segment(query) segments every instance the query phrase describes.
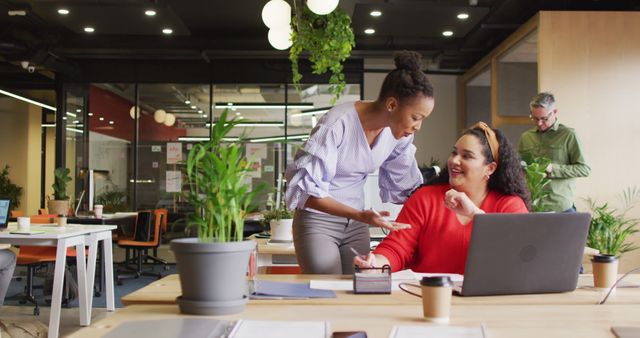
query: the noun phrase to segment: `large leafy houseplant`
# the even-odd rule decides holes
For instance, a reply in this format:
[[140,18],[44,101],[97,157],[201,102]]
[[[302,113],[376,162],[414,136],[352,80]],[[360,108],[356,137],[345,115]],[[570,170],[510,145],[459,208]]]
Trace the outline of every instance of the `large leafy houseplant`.
[[181,285],[182,295],[176,299],[182,313],[188,314],[211,315],[222,315],[242,312],[248,299],[246,273],[250,255],[255,250],[256,242],[249,240],[243,240],[244,219],[250,208],[254,196],[259,189],[250,190],[250,185],[244,181],[252,164],[245,158],[243,143],[227,143],[224,138],[240,121],[227,119],[228,110],[224,110],[212,129],[210,141],[194,145],[187,156],[186,167],[186,174],[189,187],[187,198],[196,211],[188,217],[189,225],[197,226],[199,238],[186,238],[174,239],[171,243],[171,249],[175,255]]
[[629,236],[638,232],[636,226],[640,221],[639,219],[629,218],[627,214],[640,200],[640,190],[636,187],[629,187],[621,193],[622,208],[618,209],[611,207],[608,203],[598,204],[594,199],[588,198],[587,201],[593,214],[587,238],[587,246],[596,249],[602,254],[614,256],[619,256],[627,252],[637,249],[638,247],[626,241]]
[[20,187],[11,181],[9,177],[9,165],[5,165],[4,169],[0,170],[0,196],[7,198],[11,201],[11,208],[12,210],[20,206],[20,200],[22,193],[22,187]]
[[229,112],[225,110],[213,128],[210,141],[194,145],[188,154],[186,172],[189,185],[188,200],[199,212],[189,215],[189,224],[198,226],[198,236],[201,242],[218,242],[241,241],[243,237],[244,219],[250,208],[257,189],[250,191],[250,185],[245,182],[245,178],[251,168],[251,164],[244,156],[244,146],[240,143],[227,143],[223,138],[241,121],[237,120],[226,120]]
[[549,193],[550,192],[544,188],[551,182],[546,171],[547,166],[551,163],[550,159],[543,157],[536,157],[521,162],[529,190],[531,194],[531,211],[538,212],[542,212],[546,211],[544,202]]
[[331,71],[329,92],[334,95],[333,104],[339,98],[346,85],[342,64],[350,55],[355,43],[354,35],[351,26],[351,19],[348,14],[338,8],[326,15],[319,15],[314,13],[305,6],[299,9],[296,5],[295,14],[292,18],[292,33],[291,38],[292,44],[289,57],[292,64],[293,82],[294,86],[300,91],[299,83],[302,78],[298,66],[298,59],[303,52],[307,52],[309,60],[312,65],[312,73],[321,74]]

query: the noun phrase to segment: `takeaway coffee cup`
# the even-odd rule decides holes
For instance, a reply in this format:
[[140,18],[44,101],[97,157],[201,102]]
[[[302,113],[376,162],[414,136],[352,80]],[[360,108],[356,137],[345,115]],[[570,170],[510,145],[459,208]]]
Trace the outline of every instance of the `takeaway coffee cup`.
[[616,281],[617,277],[618,269],[618,257],[611,255],[594,255],[592,259],[592,264],[594,283],[594,287],[599,288],[609,288],[613,286]]
[[29,231],[30,229],[30,217],[17,217],[18,229],[20,231]]
[[93,208],[95,218],[102,218],[103,207],[104,206],[100,204],[96,204],[95,206],[94,204],[94,210]]
[[424,319],[429,322],[445,324],[449,322],[450,309],[451,305],[452,289],[453,284],[449,276],[436,276],[434,277],[423,277],[419,286],[421,289],[421,295],[411,292],[402,287],[408,285],[418,287],[418,285],[403,283],[399,284],[402,290],[411,294],[422,298],[423,312]]
[[64,215],[58,215],[58,225],[61,227],[63,227],[67,225],[67,217]]

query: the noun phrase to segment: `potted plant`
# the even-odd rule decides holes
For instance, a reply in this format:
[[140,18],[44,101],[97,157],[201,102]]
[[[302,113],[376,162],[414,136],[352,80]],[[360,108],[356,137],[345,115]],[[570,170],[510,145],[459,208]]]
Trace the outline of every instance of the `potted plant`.
[[297,1],[294,1],[295,13],[292,18],[292,31],[291,38],[292,44],[289,57],[292,64],[293,83],[297,90],[300,91],[299,83],[303,75],[299,74],[298,59],[305,50],[312,65],[312,73],[321,74],[331,71],[329,91],[334,95],[331,103],[335,103],[340,96],[346,85],[342,64],[350,55],[352,49],[355,45],[354,35],[351,26],[351,19],[348,14],[338,8],[326,15],[320,15],[313,13],[306,5],[299,10],[295,5]]
[[250,254],[255,250],[256,242],[251,240],[243,240],[244,218],[252,207],[251,203],[259,189],[251,189],[245,179],[250,169],[250,162],[243,156],[244,146],[240,143],[227,143],[224,138],[240,120],[227,120],[228,110],[224,110],[211,132],[210,141],[194,145],[187,156],[186,165],[186,173],[189,189],[186,198],[196,211],[188,217],[189,226],[197,226],[198,238],[174,239],[170,245],[176,257],[176,262],[182,288],[182,295],[177,299],[181,312],[189,314],[210,315],[221,315],[241,312],[248,300],[248,290],[246,276]]
[[629,236],[639,231],[636,227],[640,220],[627,217],[627,212],[633,208],[640,200],[640,190],[635,187],[625,189],[622,194],[622,209],[620,210],[610,207],[607,202],[599,206],[594,199],[587,199],[593,214],[587,238],[587,246],[599,251],[599,254],[594,256],[592,263],[594,275],[594,284],[598,287],[610,287],[617,277],[617,272],[618,260],[621,255],[627,252],[637,249],[633,244],[626,241]]
[[269,226],[271,235],[271,242],[278,243],[276,242],[289,243],[293,240],[292,235],[293,212],[286,208],[284,200],[280,205],[270,210],[268,210],[264,213],[262,222],[264,226]]
[[544,212],[546,211],[544,203],[545,198],[549,195],[549,191],[544,188],[550,183],[546,169],[551,162],[550,159],[543,157],[533,157],[526,161],[521,161],[527,184],[531,194],[531,211],[536,212]]
[[96,204],[100,204],[103,205],[104,211],[106,213],[112,213],[119,212],[127,210],[126,199],[126,191],[122,190],[115,186],[111,188],[108,185],[104,190],[96,199]]
[[10,211],[20,206],[20,200],[22,192],[22,188],[12,182],[9,177],[9,171],[10,167],[6,164],[4,168],[0,173],[0,196],[10,199],[11,203],[10,204],[11,209]]
[[54,174],[54,183],[52,186],[54,190],[54,200],[48,199],[48,208],[49,214],[63,215],[67,215],[70,207],[70,203],[66,188],[67,184],[71,181],[70,172],[71,171],[67,168],[60,167],[55,169]]

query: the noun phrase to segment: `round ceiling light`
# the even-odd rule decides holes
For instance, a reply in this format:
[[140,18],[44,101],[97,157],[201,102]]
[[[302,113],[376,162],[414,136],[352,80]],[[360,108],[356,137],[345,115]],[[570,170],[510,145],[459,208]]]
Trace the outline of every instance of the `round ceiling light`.
[[163,30],[162,28],[162,33],[166,35],[169,35],[173,33],[173,30],[169,28],[164,28]]
[[270,28],[283,27],[289,25],[291,20],[291,7],[286,1],[282,0],[271,0],[264,5],[262,12],[262,19],[266,26]]
[[95,32],[95,29],[93,27],[87,26],[89,27],[84,27],[84,32],[91,33]]
[[284,26],[286,27],[271,28],[268,33],[268,40],[271,45],[276,49],[280,50],[284,50],[288,48],[292,45],[291,36],[292,31],[290,26]]
[[164,125],[170,127],[174,125],[176,121],[175,115],[169,113],[168,115],[167,113],[164,121]]
[[132,106],[130,109],[130,117],[133,119],[139,118],[140,114],[140,110],[139,107],[135,106]]
[[378,10],[374,10],[370,12],[370,15],[373,17],[380,17],[382,14],[382,12]]
[[457,18],[461,20],[465,20],[469,18],[469,14],[467,13],[459,13],[458,15],[457,13]]
[[448,37],[452,36],[453,34],[453,32],[449,30],[445,30],[447,31],[443,31],[442,34],[443,36]]
[[307,0],[307,5],[312,12],[319,15],[325,15],[330,13],[335,10],[340,0]]
[[375,33],[375,29],[371,28],[368,28],[364,30],[364,33],[370,35],[374,34]]
[[167,115],[166,111],[162,109],[159,109],[154,112],[154,120],[158,123],[163,123],[165,120]]
[[145,15],[150,16],[155,16],[157,14],[155,10],[152,10],[150,9],[145,11]]
[[69,10],[64,8],[61,8],[57,10],[58,14],[63,15],[67,15],[71,12]]

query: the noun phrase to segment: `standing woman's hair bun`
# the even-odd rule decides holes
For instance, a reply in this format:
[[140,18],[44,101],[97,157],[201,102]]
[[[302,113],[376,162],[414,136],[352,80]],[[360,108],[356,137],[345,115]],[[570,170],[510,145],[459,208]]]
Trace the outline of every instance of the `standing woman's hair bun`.
[[399,51],[394,54],[395,69],[388,73],[383,82],[379,93],[378,100],[384,100],[389,97],[394,97],[401,101],[421,95],[425,97],[434,98],[434,91],[432,85],[425,74],[422,70],[422,57],[420,53],[413,51]]
[[412,51],[399,51],[394,54],[394,61],[397,69],[402,69],[412,71],[421,71],[422,65],[422,56],[418,52]]

